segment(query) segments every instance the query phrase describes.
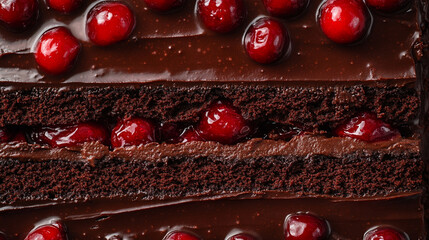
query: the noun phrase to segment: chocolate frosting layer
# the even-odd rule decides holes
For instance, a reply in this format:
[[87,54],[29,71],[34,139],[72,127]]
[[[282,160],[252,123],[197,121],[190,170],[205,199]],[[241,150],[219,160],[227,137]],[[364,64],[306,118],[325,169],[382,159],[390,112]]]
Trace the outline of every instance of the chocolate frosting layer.
[[[260,0],[245,1],[248,14],[244,25],[230,34],[223,35],[214,33],[204,28],[195,13],[195,0],[189,0],[184,8],[172,14],[159,14],[151,11],[139,0],[124,0],[134,10],[137,20],[137,25],[132,35],[127,41],[107,47],[98,47],[89,42],[85,34],[85,16],[90,7],[94,5],[95,1],[85,1],[85,6],[72,15],[61,15],[52,10],[47,10],[44,2],[40,0],[41,10],[40,18],[34,28],[24,33],[16,34],[0,28],[0,81],[5,85],[16,83],[53,83],[62,85],[70,83],[88,84],[93,83],[107,84],[118,83],[178,82],[182,83],[191,81],[200,83],[215,82],[277,82],[282,83],[298,81],[352,81],[402,79],[406,82],[415,81],[416,73],[411,50],[420,33],[417,22],[415,5],[403,13],[386,16],[373,12],[374,21],[371,32],[366,40],[353,46],[338,45],[328,40],[321,31],[316,20],[317,9],[321,1],[311,1],[309,8],[302,16],[284,22],[289,30],[292,40],[292,52],[288,59],[276,64],[266,66],[255,63],[246,55],[242,45],[242,37],[248,25],[258,17],[268,15]],[[32,52],[35,42],[44,31],[56,25],[67,25],[75,36],[83,42],[83,49],[74,68],[70,73],[58,77],[50,76],[38,71]]]
[[328,220],[332,230],[331,240],[347,239],[354,240],[361,240],[364,234],[369,228],[380,225],[389,225],[404,230],[414,240],[422,240],[427,238],[423,220],[422,192],[413,192],[381,197],[365,198],[329,198],[321,196],[298,198],[290,194],[282,192],[248,193],[239,193],[214,196],[197,196],[190,198],[147,201],[135,199],[122,198],[90,200],[82,202],[67,202],[53,201],[17,203],[13,205],[0,205],[0,230],[8,235],[10,240],[23,239],[30,230],[36,226],[48,223],[52,220],[59,220],[67,226],[69,239],[162,239],[167,232],[174,230],[185,230],[193,232],[204,239],[225,239],[228,234],[242,231],[254,234],[262,239],[284,239],[283,224],[286,215],[300,211],[310,211]]
[[81,147],[67,148],[52,148],[35,144],[19,143],[14,144],[12,143],[0,144],[0,158],[7,159],[19,159],[23,161],[34,160],[38,161],[53,160],[68,160],[72,161],[85,160],[91,163],[98,159],[106,158],[110,159],[139,160],[154,161],[168,157],[175,157],[179,156],[188,157],[205,157],[210,156],[221,157],[225,159],[244,159],[288,155],[298,156],[319,155],[324,155],[339,158],[344,155],[356,152],[361,152],[370,153],[375,151],[380,152],[398,153],[405,152],[419,153],[419,140],[411,139],[396,138],[389,141],[384,141],[371,143],[350,138],[338,137],[326,138],[328,137],[313,135],[298,135],[288,142],[284,141],[266,140],[256,138],[234,145],[223,145],[219,143],[198,141],[178,144],[152,143],[144,145],[118,148],[110,152],[108,147],[96,142],[86,143]]

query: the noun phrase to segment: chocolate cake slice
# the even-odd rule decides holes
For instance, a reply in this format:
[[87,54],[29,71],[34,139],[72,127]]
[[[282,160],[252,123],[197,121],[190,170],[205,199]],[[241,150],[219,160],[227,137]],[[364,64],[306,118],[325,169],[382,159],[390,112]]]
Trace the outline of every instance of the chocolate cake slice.
[[295,0],[145,0],[91,1],[69,0],[0,0],[0,135],[0,240],[72,239],[184,239],[188,240],[209,239],[247,240],[258,239],[381,239],[422,240],[427,238],[427,146],[428,0],[327,0],[323,1]]

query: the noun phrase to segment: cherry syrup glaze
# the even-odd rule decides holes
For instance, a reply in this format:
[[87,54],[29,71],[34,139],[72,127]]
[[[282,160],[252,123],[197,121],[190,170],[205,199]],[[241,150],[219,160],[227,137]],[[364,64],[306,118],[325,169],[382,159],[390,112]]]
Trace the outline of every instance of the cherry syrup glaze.
[[178,139],[177,143],[178,142],[183,143],[188,142],[199,141],[203,141],[204,139],[200,136],[199,132],[195,130],[195,128],[191,126],[184,130],[183,132]]
[[110,45],[128,38],[135,26],[135,16],[128,6],[119,2],[100,2],[91,9],[87,15],[86,30],[87,35],[92,42],[97,45],[102,46]]
[[51,225],[43,225],[33,230],[26,236],[25,240],[67,240],[67,238],[66,233],[62,230],[64,229],[57,227],[59,226]]
[[59,147],[72,147],[80,145],[86,142],[100,142],[104,144],[108,144],[108,133],[106,129],[103,125],[95,123],[90,122],[88,123],[81,123],[73,125],[62,126],[46,127],[42,127],[33,131],[30,135],[32,140],[37,143],[42,144],[46,144],[54,148]]
[[348,122],[338,127],[335,131],[338,136],[355,138],[361,140],[371,142],[389,140],[396,137],[400,136],[399,131],[393,128],[388,124],[377,118],[375,114],[371,113],[363,113],[358,116],[353,118]]
[[156,11],[162,12],[166,12],[182,7],[185,1],[186,0],[144,0],[144,1],[149,8]]
[[81,5],[82,1],[83,0],[46,0],[47,5],[51,8],[62,13],[68,14],[75,10]]
[[272,15],[278,17],[287,18],[294,17],[301,14],[307,7],[310,1],[308,0],[263,0],[263,2],[268,12]]
[[28,28],[33,24],[37,18],[38,14],[38,8],[39,8],[37,0],[2,0],[0,3],[0,22],[4,25],[10,29],[14,31],[21,31]]
[[168,233],[164,238],[163,240],[199,240],[201,239],[191,233],[180,231],[175,231]]
[[54,75],[63,73],[71,69],[73,65],[77,58],[81,48],[80,42],[73,36],[69,30],[64,27],[57,27],[49,30],[44,33],[40,38],[37,44],[35,53],[35,57],[36,61],[41,69],[46,72]]
[[285,240],[324,240],[329,238],[330,234],[330,227],[327,221],[323,219],[312,214],[306,213],[294,213],[296,214],[291,214],[286,217],[285,222]]
[[111,135],[111,143],[113,148],[128,146],[134,146],[142,144],[145,144],[156,141],[156,134],[155,136],[156,129],[154,125],[150,121],[140,118],[135,117],[130,119],[120,120],[113,129]]
[[244,43],[246,51],[250,58],[259,63],[263,64],[267,64],[272,63],[280,59],[290,47],[291,41],[288,32],[285,27],[282,23],[274,19],[265,17],[259,19],[252,24],[249,28],[246,34],[244,39]]
[[213,31],[221,33],[226,33],[231,31],[235,29],[242,24],[246,15],[246,11],[242,0],[198,0],[198,13],[202,21],[207,28]]
[[386,12],[388,13],[398,11],[404,8],[412,0],[365,0],[367,5],[370,7],[379,11]]
[[365,234],[363,240],[409,240],[408,236],[403,232],[390,227],[386,227],[382,226],[384,227],[378,227],[368,230]]
[[239,112],[238,109],[234,108],[231,104],[225,101],[217,101],[210,106],[203,114],[200,120],[198,125],[197,130],[199,134],[204,140],[211,141],[215,141],[219,142],[223,144],[233,144],[237,142],[245,137],[251,132],[251,128],[248,123]]
[[372,17],[362,0],[328,0],[321,6],[319,23],[322,30],[328,38],[337,43],[344,44],[348,44],[356,42],[364,38],[368,33],[372,21]]
[[259,239],[249,234],[245,233],[240,233],[233,235],[226,240],[256,240]]

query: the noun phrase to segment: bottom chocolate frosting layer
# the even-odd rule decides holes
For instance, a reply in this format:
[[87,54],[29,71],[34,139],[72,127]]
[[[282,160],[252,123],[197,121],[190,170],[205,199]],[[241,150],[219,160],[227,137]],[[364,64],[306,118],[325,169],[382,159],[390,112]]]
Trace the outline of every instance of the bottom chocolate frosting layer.
[[0,231],[4,232],[12,240],[24,239],[27,233],[33,228],[59,219],[66,227],[70,240],[79,239],[114,239],[135,240],[142,239],[161,240],[169,231],[180,229],[192,232],[204,239],[223,239],[232,232],[241,231],[253,233],[263,239],[284,239],[283,226],[286,215],[300,211],[309,211],[327,220],[330,224],[332,232],[330,239],[335,240],[343,239],[361,240],[365,232],[374,226],[387,225],[400,229],[406,232],[412,240],[421,240],[426,239],[426,234],[423,217],[422,193],[418,192],[380,197],[358,198],[296,197],[280,192],[244,193],[216,195],[212,196],[199,196],[181,199],[157,200],[140,200],[124,198],[98,199],[73,202],[47,201],[16,203],[12,205],[0,205]]

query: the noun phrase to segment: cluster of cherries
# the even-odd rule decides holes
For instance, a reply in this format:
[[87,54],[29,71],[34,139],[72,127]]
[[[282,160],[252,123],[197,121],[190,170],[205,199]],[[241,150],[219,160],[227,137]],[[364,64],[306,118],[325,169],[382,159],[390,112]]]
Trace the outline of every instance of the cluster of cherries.
[[[355,43],[368,34],[372,18],[367,6],[382,12],[395,12],[405,7],[411,0],[366,0],[364,4],[363,0],[326,0],[322,3],[318,16],[320,27],[327,37],[335,42],[343,44]],[[87,14],[86,23],[86,33],[91,42],[100,46],[107,46],[118,42],[127,39],[133,30],[136,22],[134,14],[128,5],[117,1],[103,1],[93,6]],[[286,55],[291,45],[289,34],[283,23],[274,17],[263,17],[255,20],[248,28],[243,39],[245,48],[250,58],[259,63],[266,64],[277,61]],[[35,53],[35,59],[41,69],[50,74],[60,74],[70,70],[77,58],[82,46],[77,38],[65,27],[60,26],[47,30],[40,38],[37,43]],[[209,29],[219,33],[228,33],[240,26],[244,21],[247,13],[242,0],[197,0],[197,12],[204,25]],[[10,29],[20,31],[29,28],[35,21],[39,13],[37,0],[9,0],[0,2],[0,21]],[[310,0],[263,0],[266,9],[270,15],[280,18],[289,18],[299,16],[309,5]],[[184,0],[144,0],[148,7],[159,12],[168,12],[183,6]],[[81,5],[82,0],[46,0],[47,5],[52,9],[65,14],[71,13]]]
[[[90,122],[77,124],[35,128],[26,131],[9,128],[0,128],[0,142],[31,142],[54,147],[72,147],[87,142],[100,142],[115,148],[127,146],[133,146],[155,142],[182,143],[196,141],[213,141],[225,144],[234,144],[250,137],[255,133],[255,125],[243,117],[238,109],[229,102],[224,100],[220,100],[213,103],[205,110],[201,114],[200,120],[197,124],[181,128],[176,124],[171,123],[165,124],[154,124],[151,120],[135,117],[119,120],[110,132],[104,124]],[[369,142],[384,141],[400,136],[399,131],[379,119],[372,113],[362,113],[336,128],[334,132],[337,136],[353,138]],[[288,140],[297,135],[306,133],[302,130],[285,126],[278,126],[272,136],[265,136],[265,138],[280,140]]]
[[[329,224],[326,220],[311,213],[298,212],[298,213],[288,215],[285,220],[284,227],[285,240],[327,240],[331,234],[331,229]],[[68,240],[65,228],[60,222],[53,222],[55,223],[40,226],[31,231],[24,240]],[[364,235],[363,240],[378,240],[382,239],[387,240],[409,240],[407,234],[392,227],[384,226],[380,226],[368,230]],[[176,230],[167,233],[163,240],[201,240],[201,238],[194,234],[188,231],[180,231]],[[258,240],[259,237],[246,232],[239,232],[233,234],[226,239],[228,240]],[[5,236],[0,234],[0,240],[6,240]]]

